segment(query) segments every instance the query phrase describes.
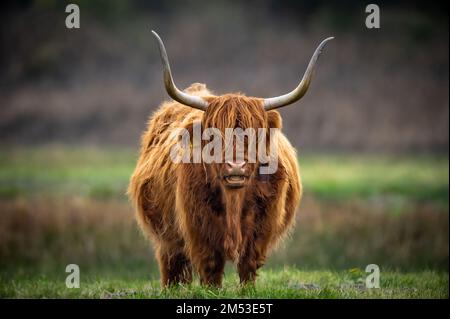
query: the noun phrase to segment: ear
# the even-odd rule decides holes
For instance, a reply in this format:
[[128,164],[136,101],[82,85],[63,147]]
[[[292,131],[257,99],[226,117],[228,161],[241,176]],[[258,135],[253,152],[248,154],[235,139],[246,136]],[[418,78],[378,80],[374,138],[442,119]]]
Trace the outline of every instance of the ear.
[[271,128],[276,128],[281,129],[282,127],[282,119],[278,111],[272,110],[268,111],[267,110],[267,115],[268,127]]

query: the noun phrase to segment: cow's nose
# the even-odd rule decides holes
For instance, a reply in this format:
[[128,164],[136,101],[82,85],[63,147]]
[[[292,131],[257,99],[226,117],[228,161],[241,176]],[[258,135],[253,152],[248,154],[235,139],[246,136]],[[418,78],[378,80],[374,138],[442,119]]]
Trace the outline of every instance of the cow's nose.
[[227,161],[226,163],[226,167],[229,174],[243,174],[245,173],[246,163],[245,161],[237,161],[235,162],[231,161]]

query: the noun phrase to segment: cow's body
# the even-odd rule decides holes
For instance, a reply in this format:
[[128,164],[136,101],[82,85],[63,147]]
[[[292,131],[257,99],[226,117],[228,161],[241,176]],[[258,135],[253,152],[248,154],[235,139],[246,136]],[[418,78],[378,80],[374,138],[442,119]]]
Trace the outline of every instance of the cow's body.
[[[281,117],[275,109],[292,104],[301,99],[308,90],[317,60],[324,47],[332,38],[324,39],[316,49],[299,84],[294,90],[282,95],[263,99],[237,94],[212,95],[203,84],[194,84],[184,92],[178,89],[174,83],[166,50],[160,37],[152,31],[157,41],[163,66],[164,83],[167,92],[174,101],[164,103],[152,117],[142,138],[141,154],[130,182],[128,193],[136,209],[136,218],[144,233],[153,241],[161,273],[161,282],[163,286],[173,283],[192,281],[192,268],[198,271],[202,284],[220,285],[226,260],[231,260],[236,263],[241,283],[253,282],[258,268],[264,264],[268,252],[288,231],[294,223],[296,210],[301,198],[301,185],[296,154],[294,149],[280,130],[275,130],[275,135],[263,133],[264,140],[260,140],[259,131],[266,132],[271,129],[281,129]],[[191,158],[200,144],[201,161],[175,164],[171,155],[173,149],[179,142],[180,132],[184,130],[193,135],[197,123],[201,123],[201,130],[218,132],[219,140],[225,142],[225,147],[220,147],[222,161],[208,161],[203,158],[203,152],[209,142],[203,140],[193,144],[194,152],[187,152]],[[226,132],[230,130],[236,131],[258,130],[258,159],[250,155],[253,151],[252,137],[243,135],[229,143]],[[264,171],[264,163],[275,170]],[[275,144],[276,154],[271,152]]]
[[[174,163],[169,156],[170,149],[178,141],[176,132],[182,128],[190,128],[195,121],[204,121],[204,112],[173,101],[164,103],[150,119],[147,130],[143,136],[140,156],[129,186],[129,195],[136,208],[136,218],[142,230],[153,242],[160,267],[162,285],[178,282],[188,282],[192,280],[191,267],[198,271],[202,283],[220,285],[225,261],[230,260],[236,262],[241,281],[245,282],[254,280],[258,268],[264,264],[268,252],[288,231],[294,223],[296,210],[301,198],[301,185],[297,162],[296,152],[283,134],[279,133],[276,137],[278,141],[278,169],[274,174],[263,176],[255,175],[246,187],[239,190],[225,191],[218,180],[208,174],[204,163],[198,164]],[[262,109],[254,114],[260,114],[263,127],[281,127],[281,120],[277,111],[266,112]],[[186,93],[214,101],[215,97],[202,85],[196,84],[187,89]],[[256,108],[259,100],[238,95],[229,95],[228,99],[236,99],[245,106]]]

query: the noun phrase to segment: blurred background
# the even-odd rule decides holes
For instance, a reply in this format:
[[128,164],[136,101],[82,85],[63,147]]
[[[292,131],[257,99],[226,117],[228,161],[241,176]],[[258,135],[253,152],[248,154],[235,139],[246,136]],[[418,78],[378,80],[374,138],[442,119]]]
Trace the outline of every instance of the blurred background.
[[285,133],[298,151],[305,192],[296,229],[291,238],[270,260],[269,266],[295,265],[301,269],[333,269],[364,268],[367,264],[376,263],[383,269],[448,271],[449,235],[448,209],[449,77],[448,13],[440,2],[402,1],[377,2],[381,10],[381,29],[366,29],[365,2],[349,0],[336,2],[322,1],[161,1],[123,0],[69,1],[80,5],[81,29],[67,29],[65,7],[70,2],[51,0],[25,0],[0,3],[0,278],[18,278],[23,275],[64,273],[65,265],[75,262],[97,276],[108,274],[159,278],[150,246],[137,229],[125,192],[138,155],[140,136],[150,115],[167,96],[163,86],[161,66],[157,48],[149,30],[155,29],[165,42],[177,86],[184,88],[195,82],[205,83],[214,93],[241,92],[251,96],[268,97],[286,93],[297,85],[315,48],[321,40],[329,36],[337,37],[324,49],[309,91],[300,102],[280,110]]

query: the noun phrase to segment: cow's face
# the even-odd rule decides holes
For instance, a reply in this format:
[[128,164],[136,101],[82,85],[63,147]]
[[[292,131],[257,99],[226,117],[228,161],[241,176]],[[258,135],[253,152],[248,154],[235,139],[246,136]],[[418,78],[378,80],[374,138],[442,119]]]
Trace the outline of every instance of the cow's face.
[[[278,112],[274,111],[267,112],[264,108],[261,99],[247,97],[242,95],[231,94],[213,98],[204,114],[202,122],[202,128],[205,129],[213,128],[220,132],[222,139],[221,141],[222,161],[218,163],[213,163],[205,165],[207,172],[214,180],[219,182],[225,189],[234,190],[242,188],[251,184],[253,179],[259,174],[258,168],[260,163],[257,152],[258,148],[263,147],[266,151],[270,140],[268,137],[263,141],[264,145],[258,139],[259,129],[264,129],[265,134],[269,132],[269,128],[281,128],[281,119]],[[203,147],[211,141],[207,140],[203,142]],[[255,134],[253,138],[249,135],[253,133]],[[228,136],[226,132],[228,129]]]

